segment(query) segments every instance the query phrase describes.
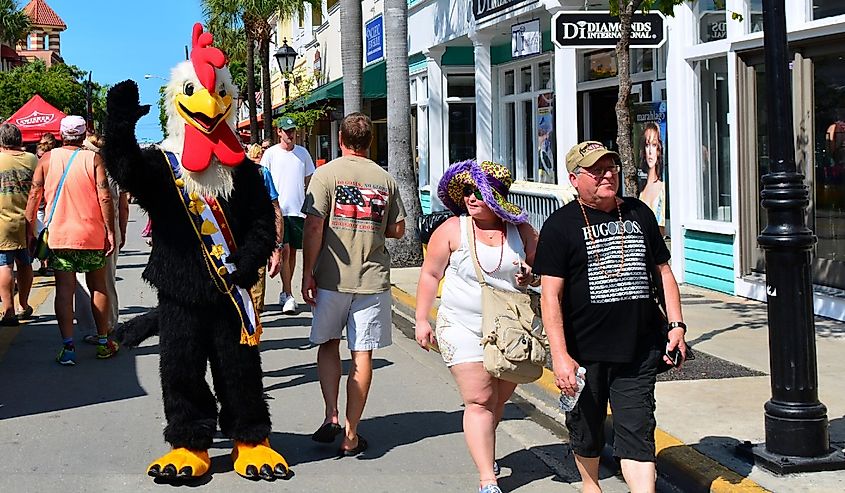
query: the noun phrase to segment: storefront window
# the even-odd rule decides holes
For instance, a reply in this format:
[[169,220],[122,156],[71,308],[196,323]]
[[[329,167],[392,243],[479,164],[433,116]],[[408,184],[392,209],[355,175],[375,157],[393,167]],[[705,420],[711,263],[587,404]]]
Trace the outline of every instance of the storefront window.
[[516,142],[516,129],[517,127],[515,117],[515,102],[505,103],[504,119],[505,135],[504,157],[505,159],[505,164],[511,172],[512,176],[516,177],[516,160],[515,156]]
[[533,124],[534,114],[533,110],[534,104],[533,100],[523,101],[523,113],[524,121],[522,126],[522,136],[524,140],[524,147],[527,151],[526,153],[526,175],[525,179],[528,181],[536,181],[535,158],[535,152],[537,141]]
[[815,274],[816,283],[845,288],[845,85],[845,54],[813,57],[814,70],[815,146],[815,168],[814,232],[818,238],[815,261],[821,270],[821,275]]
[[515,86],[514,71],[510,70],[505,72],[504,77],[504,95],[510,95],[514,94]]
[[759,32],[763,31],[763,11],[762,6],[763,0],[750,0],[750,32]]
[[731,176],[729,143],[730,145],[730,131],[728,125],[728,88],[727,59],[723,57],[699,62],[698,69],[700,76],[701,154],[700,158],[701,194],[701,207],[699,213],[700,219],[723,221],[731,221],[731,195],[730,190]]
[[654,50],[650,49],[633,49],[631,52],[631,74],[650,71],[654,69]]
[[532,66],[529,65],[520,69],[520,82],[521,92],[531,92],[533,87],[532,80]]
[[474,75],[470,74],[449,74],[447,77],[447,97],[475,97]]
[[586,75],[586,80],[596,80],[613,77],[617,76],[617,67],[615,50],[611,49],[607,49],[584,54],[584,67]]
[[553,90],[552,84],[551,63],[549,62],[539,63],[540,86],[540,90],[546,89]]
[[[617,63],[615,49],[607,49],[605,50],[595,51],[584,55],[584,67],[586,75],[586,80],[598,80],[617,76]],[[632,74],[640,73],[654,70],[654,49],[630,49],[630,65]]]
[[703,43],[725,39],[727,36],[727,12],[725,8],[725,2],[728,0],[699,0],[697,4],[697,13],[699,29],[699,41]]
[[838,15],[845,14],[845,3],[841,0],[813,0],[813,19],[819,19]]

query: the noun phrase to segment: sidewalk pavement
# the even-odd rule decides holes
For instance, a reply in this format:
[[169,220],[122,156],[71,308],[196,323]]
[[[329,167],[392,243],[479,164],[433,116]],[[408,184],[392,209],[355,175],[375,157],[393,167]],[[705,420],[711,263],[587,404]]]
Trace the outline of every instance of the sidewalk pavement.
[[[766,304],[691,286],[683,285],[681,289],[684,318],[688,326],[687,340],[704,359],[714,360],[707,355],[725,360],[724,364],[740,373],[759,375],[734,378],[711,378],[706,368],[698,370],[690,363],[681,380],[658,382],[656,392],[658,430],[656,434],[658,450],[658,470],[674,485],[684,491],[710,491],[845,492],[845,471],[812,473],[777,477],[737,456],[735,447],[746,440],[756,444],[765,442],[763,405],[770,398],[769,361]],[[845,323],[816,317],[816,330],[820,401],[827,406],[832,447],[841,450],[845,447],[845,394],[841,383],[845,370]],[[395,319],[409,316],[412,323],[419,268],[392,269]],[[557,392],[549,371],[538,383],[518,387],[519,396],[535,405],[537,409],[562,424],[563,416],[556,408]]]
[[[295,315],[281,315],[277,303],[279,280],[268,280],[267,310],[262,317],[265,329],[261,345],[265,391],[273,422],[272,445],[287,458],[296,476],[270,485],[240,478],[232,471],[231,442],[218,436],[210,450],[213,471],[203,483],[190,485],[204,491],[377,492],[398,491],[476,493],[478,477],[462,436],[462,405],[458,391],[439,354],[422,351],[415,342],[394,330],[394,345],[375,352],[373,385],[360,429],[371,447],[359,457],[335,459],[338,442],[330,446],[313,443],[309,437],[322,422],[324,411],[316,371],[316,350],[308,341],[311,315],[306,305]],[[46,278],[39,278],[37,318],[15,330],[0,328],[0,491],[6,492],[111,492],[172,491],[169,486],[157,485],[145,473],[147,465],[169,449],[161,436],[165,425],[158,369],[158,338],[152,338],[135,350],[122,349],[113,359],[96,360],[94,346],[78,343],[76,367],[62,367],[53,361],[61,343],[53,311],[53,290]],[[577,472],[561,438],[528,417],[520,406],[509,404],[497,436],[497,457],[502,468],[501,485],[505,491],[532,493],[579,491]],[[150,250],[139,236],[146,218],[133,206],[127,245],[120,255],[118,269],[121,320],[130,318],[157,304],[153,291],[139,278]],[[612,493],[628,491],[613,470],[603,469],[604,490]],[[342,355],[347,368],[350,354],[344,349]]]

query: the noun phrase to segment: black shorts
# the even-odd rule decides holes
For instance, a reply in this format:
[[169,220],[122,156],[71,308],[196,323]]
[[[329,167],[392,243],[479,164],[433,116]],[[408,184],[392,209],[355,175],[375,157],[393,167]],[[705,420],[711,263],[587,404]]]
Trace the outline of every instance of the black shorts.
[[592,458],[599,457],[605,443],[604,423],[607,416],[607,404],[609,399],[612,411],[614,436],[613,453],[616,458],[648,462],[655,462],[655,446],[654,433],[656,428],[654,395],[657,365],[661,352],[655,349],[640,352],[632,363],[578,362],[586,368],[586,385],[574,409],[566,415],[566,424],[569,431],[571,449],[579,456]]

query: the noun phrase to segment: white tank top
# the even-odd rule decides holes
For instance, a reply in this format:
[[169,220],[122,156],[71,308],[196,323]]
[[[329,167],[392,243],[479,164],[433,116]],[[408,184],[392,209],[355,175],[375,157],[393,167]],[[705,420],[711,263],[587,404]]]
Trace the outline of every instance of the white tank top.
[[[439,310],[445,310],[449,315],[450,323],[459,324],[479,334],[481,330],[481,287],[478,281],[467,237],[468,228],[472,227],[470,216],[460,216],[460,247],[451,253],[445,276]],[[482,273],[489,285],[498,289],[515,292],[524,290],[516,285],[515,276],[520,268],[513,263],[518,260],[525,260],[524,247],[517,226],[507,222],[507,240],[503,247],[501,264],[499,269],[492,274]],[[486,245],[476,240],[477,256],[482,267],[488,271],[494,269],[499,261],[500,247]]]

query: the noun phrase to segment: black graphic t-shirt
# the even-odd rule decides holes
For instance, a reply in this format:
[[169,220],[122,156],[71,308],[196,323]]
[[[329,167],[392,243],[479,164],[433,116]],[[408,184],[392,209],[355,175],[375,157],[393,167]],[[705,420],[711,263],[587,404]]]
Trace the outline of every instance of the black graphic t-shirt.
[[563,278],[564,284],[562,307],[564,320],[564,331],[569,354],[576,360],[618,362],[632,361],[637,349],[654,341],[657,331],[653,301],[650,296],[648,269],[654,269],[654,265],[668,262],[670,254],[660,234],[656,219],[647,205],[635,198],[626,198],[620,206],[622,222],[616,209],[608,213],[585,206],[589,230],[578,201],[573,201],[552,214],[544,224],[540,234],[533,271],[538,274]]

